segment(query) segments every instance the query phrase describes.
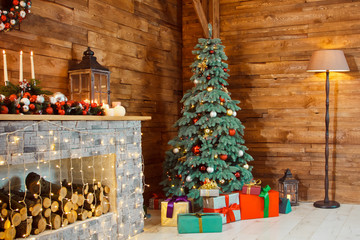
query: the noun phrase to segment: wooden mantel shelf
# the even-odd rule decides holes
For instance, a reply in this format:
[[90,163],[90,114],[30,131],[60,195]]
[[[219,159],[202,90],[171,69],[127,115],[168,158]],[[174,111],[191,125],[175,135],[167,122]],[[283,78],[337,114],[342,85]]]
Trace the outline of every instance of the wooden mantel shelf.
[[42,121],[46,120],[51,121],[142,121],[151,120],[151,116],[101,116],[67,115],[30,115],[8,114],[0,114],[0,121]]

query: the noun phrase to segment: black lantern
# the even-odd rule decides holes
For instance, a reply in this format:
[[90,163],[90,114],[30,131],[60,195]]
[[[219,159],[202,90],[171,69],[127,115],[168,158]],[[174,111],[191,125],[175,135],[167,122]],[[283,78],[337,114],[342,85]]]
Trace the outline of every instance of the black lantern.
[[78,101],[85,100],[89,100],[92,102],[110,104],[110,70],[102,66],[96,61],[96,57],[94,57],[94,52],[89,48],[85,51],[81,62],[69,70],[70,83],[71,95],[71,99]]
[[299,181],[293,177],[292,173],[291,173],[290,169],[287,169],[285,172],[284,176],[278,180],[279,190],[279,197],[281,198],[285,198],[289,199],[292,206],[294,206],[298,205],[298,185]]

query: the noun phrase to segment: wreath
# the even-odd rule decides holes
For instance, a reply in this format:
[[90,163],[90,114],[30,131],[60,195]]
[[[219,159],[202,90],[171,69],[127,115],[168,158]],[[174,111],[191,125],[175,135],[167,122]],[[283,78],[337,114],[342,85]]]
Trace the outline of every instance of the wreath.
[[31,1],[29,0],[9,0],[13,2],[12,3],[9,10],[1,10],[0,8],[0,32],[4,31],[8,31],[12,29],[14,27],[20,24],[22,21],[30,11],[31,5]]

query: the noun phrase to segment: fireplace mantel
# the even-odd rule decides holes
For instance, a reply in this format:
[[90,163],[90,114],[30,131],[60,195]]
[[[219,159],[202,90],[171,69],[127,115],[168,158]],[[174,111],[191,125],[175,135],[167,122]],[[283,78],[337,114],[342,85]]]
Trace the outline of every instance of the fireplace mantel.
[[78,115],[34,115],[6,114],[1,114],[0,117],[0,121],[4,120],[11,121],[39,121],[43,120],[56,121],[140,121],[151,120],[151,116],[100,116]]

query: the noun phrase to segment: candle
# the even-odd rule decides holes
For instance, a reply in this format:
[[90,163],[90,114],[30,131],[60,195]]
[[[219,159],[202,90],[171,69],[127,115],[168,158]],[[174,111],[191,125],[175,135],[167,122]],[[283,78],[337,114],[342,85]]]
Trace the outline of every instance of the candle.
[[291,200],[291,195],[289,194],[287,194],[287,199]]
[[7,66],[6,53],[4,49],[3,52],[3,56],[4,72],[4,78],[5,86],[9,85],[8,84],[8,77]]
[[106,116],[114,116],[115,112],[114,108],[107,108],[105,111]]
[[35,79],[34,65],[33,52],[32,50],[30,53],[31,70],[31,79]]
[[23,81],[23,51],[20,51],[20,60],[19,75],[19,82],[22,83]]

